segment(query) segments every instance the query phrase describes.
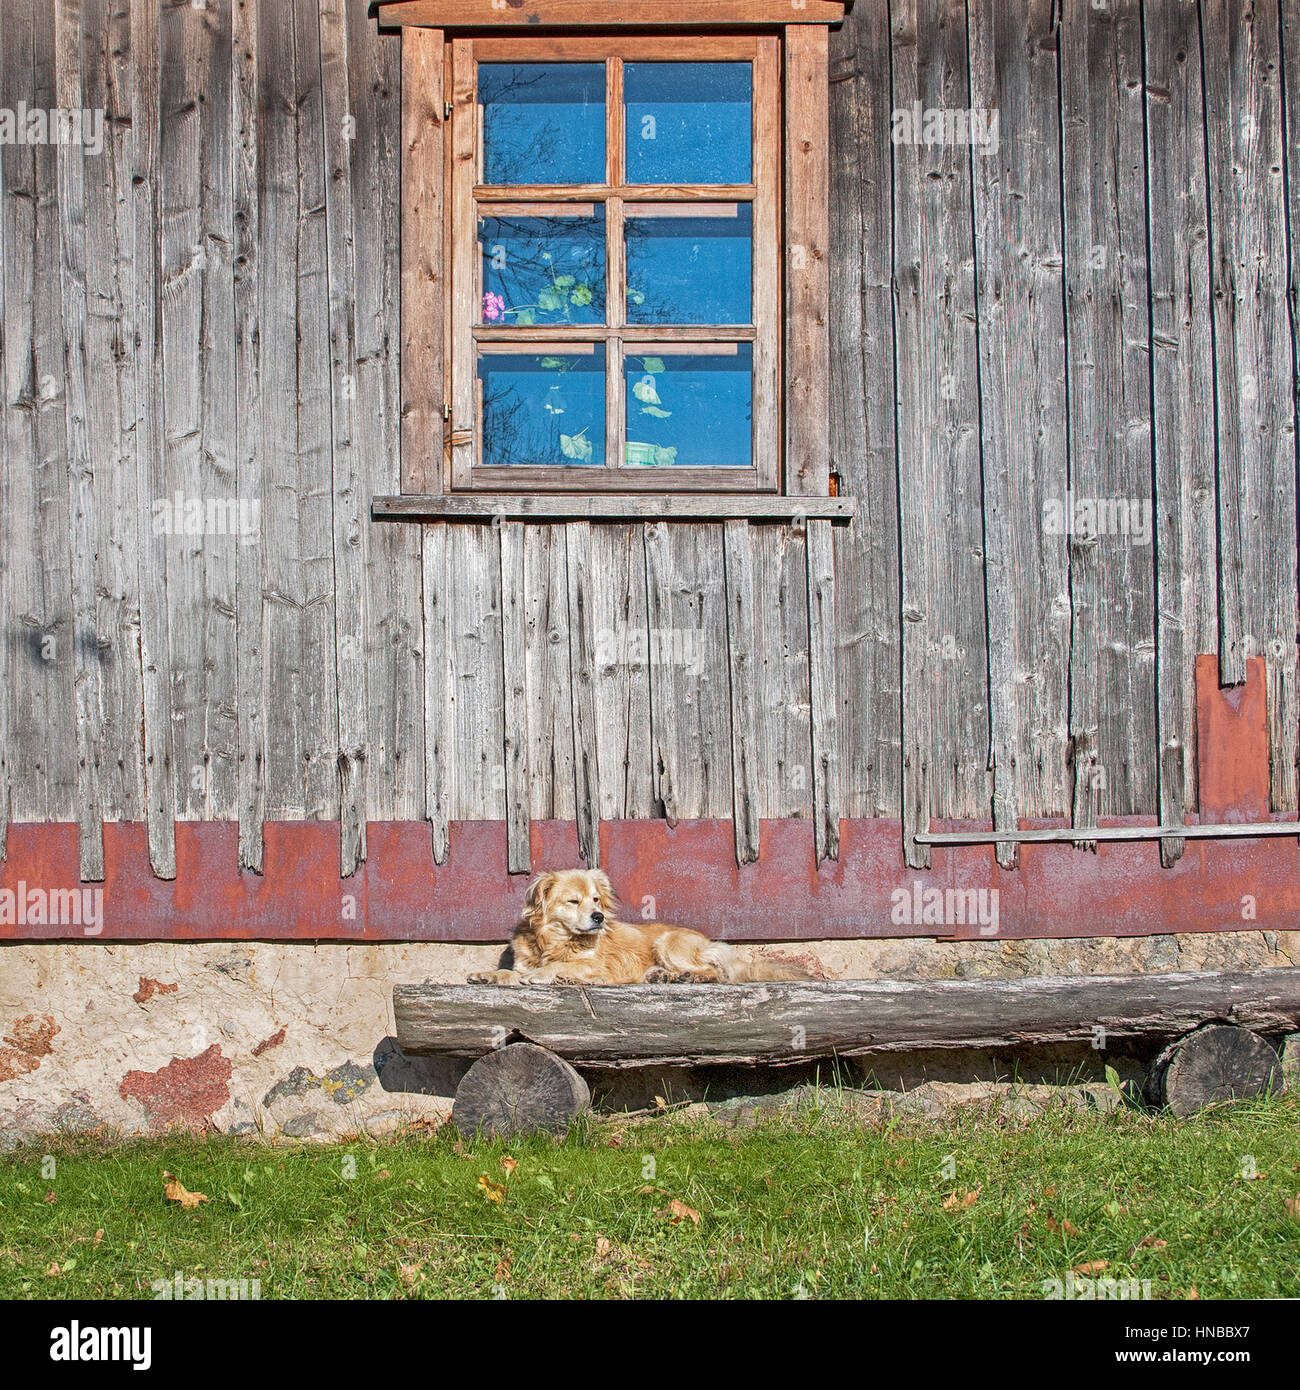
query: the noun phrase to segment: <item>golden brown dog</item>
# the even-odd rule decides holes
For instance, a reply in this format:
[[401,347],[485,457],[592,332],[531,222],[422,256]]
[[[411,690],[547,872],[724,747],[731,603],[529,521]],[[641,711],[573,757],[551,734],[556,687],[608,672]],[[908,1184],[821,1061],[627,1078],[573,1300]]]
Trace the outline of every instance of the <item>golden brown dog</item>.
[[544,873],[528,889],[523,917],[511,940],[515,968],[471,976],[470,982],[510,986],[560,983],[615,984],[680,982],[701,983],[809,979],[807,973],[788,963],[742,957],[735,949],[696,932],[658,922],[628,923],[615,919],[615,897],[608,877],[602,871],[570,870]]

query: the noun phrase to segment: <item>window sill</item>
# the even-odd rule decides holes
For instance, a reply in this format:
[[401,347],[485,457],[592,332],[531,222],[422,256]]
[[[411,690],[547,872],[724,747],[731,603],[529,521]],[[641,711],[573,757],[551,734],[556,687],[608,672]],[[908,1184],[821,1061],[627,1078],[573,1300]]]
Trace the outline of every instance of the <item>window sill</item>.
[[746,520],[753,522],[792,522],[818,518],[846,524],[856,516],[856,499],[845,497],[714,495],[697,494],[675,495],[554,495],[473,493],[469,494],[377,496],[372,501],[373,520],[490,522],[497,518],[553,522],[575,521]]

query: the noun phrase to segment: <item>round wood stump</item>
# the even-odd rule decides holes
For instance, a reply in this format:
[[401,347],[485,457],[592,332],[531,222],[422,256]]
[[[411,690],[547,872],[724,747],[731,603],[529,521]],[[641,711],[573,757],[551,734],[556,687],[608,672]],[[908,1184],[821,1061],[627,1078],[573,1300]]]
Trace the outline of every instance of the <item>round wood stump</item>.
[[544,1048],[528,1042],[516,1042],[492,1052],[477,1060],[462,1078],[455,1097],[451,1120],[462,1135],[506,1136],[537,1131],[563,1133],[573,1118],[590,1106],[591,1096],[586,1082],[567,1062]]
[[1282,1073],[1279,1055],[1269,1043],[1245,1027],[1215,1023],[1191,1032],[1164,1050],[1153,1064],[1147,1087],[1147,1098],[1154,1103],[1166,1106],[1176,1115],[1186,1117],[1208,1104],[1276,1092],[1281,1089]]

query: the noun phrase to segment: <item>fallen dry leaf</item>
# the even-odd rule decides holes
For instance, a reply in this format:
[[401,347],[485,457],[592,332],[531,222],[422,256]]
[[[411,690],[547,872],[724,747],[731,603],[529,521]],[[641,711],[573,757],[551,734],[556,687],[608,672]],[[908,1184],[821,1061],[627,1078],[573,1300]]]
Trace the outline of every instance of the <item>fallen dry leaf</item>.
[[1293,1219],[1300,1220],[1300,1193],[1295,1196],[1283,1199],[1284,1206],[1289,1216]]
[[1109,1266],[1109,1260],[1096,1260],[1073,1267],[1072,1272],[1079,1275],[1086,1276],[1101,1272]]
[[52,1261],[45,1272],[45,1277],[56,1277],[60,1276],[62,1272],[59,1266],[56,1262]]
[[1059,1222],[1050,1215],[1046,1220],[1047,1229],[1052,1232],[1058,1231],[1067,1236],[1077,1236],[1079,1231],[1067,1218]]
[[101,1242],[105,1234],[104,1230],[100,1227],[95,1233],[92,1239],[92,1247],[97,1247]]
[[403,1285],[408,1288],[412,1287],[418,1282],[422,1282],[424,1278],[423,1264],[401,1264],[399,1268],[399,1277]]
[[44,1202],[52,1205],[57,1203],[57,1197],[53,1190],[47,1191],[47,1192]]
[[512,1175],[519,1165],[517,1160],[509,1156],[504,1156],[501,1160],[501,1165],[507,1177]]
[[598,1236],[596,1240],[595,1251],[598,1260],[604,1260],[608,1258],[612,1248],[611,1243],[605,1236]]
[[967,1190],[960,1194],[953,1192],[942,1204],[944,1209],[953,1209],[966,1210],[973,1206],[978,1199],[982,1190],[981,1188]]
[[495,1280],[499,1283],[504,1282],[509,1279],[513,1260],[513,1252],[507,1252],[498,1263],[495,1269]]
[[694,1226],[698,1226],[700,1222],[700,1213],[674,1197],[669,1204],[670,1224],[676,1225],[685,1220],[690,1220]]
[[485,1175],[481,1175],[478,1180],[478,1184],[487,1200],[499,1203],[503,1203],[506,1190],[505,1186],[494,1182]]
[[380,1168],[374,1175],[375,1181],[382,1181],[390,1179],[391,1175],[390,1171],[385,1168]]
[[204,1193],[188,1191],[171,1172],[163,1172],[164,1185],[164,1195],[166,1199],[178,1202],[185,1209],[194,1209],[200,1204],[210,1200]]
[[1141,1240],[1135,1248],[1139,1248],[1162,1249],[1167,1247],[1168,1241],[1153,1235],[1148,1235]]

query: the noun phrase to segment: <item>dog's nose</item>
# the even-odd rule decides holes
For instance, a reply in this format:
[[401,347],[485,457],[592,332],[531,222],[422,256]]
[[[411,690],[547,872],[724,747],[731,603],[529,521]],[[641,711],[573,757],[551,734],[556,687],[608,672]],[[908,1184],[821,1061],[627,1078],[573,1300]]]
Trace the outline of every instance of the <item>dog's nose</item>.
[[604,916],[603,912],[599,910],[595,910],[590,915],[590,919],[593,923],[602,924],[604,920]]

